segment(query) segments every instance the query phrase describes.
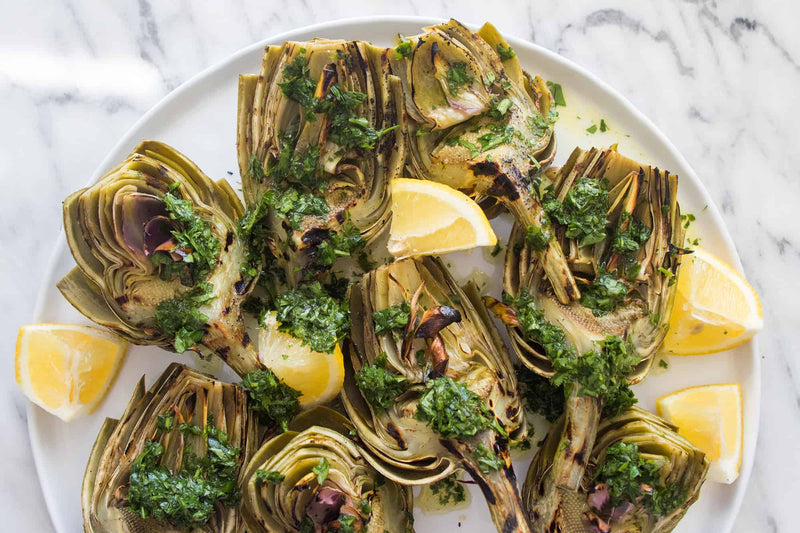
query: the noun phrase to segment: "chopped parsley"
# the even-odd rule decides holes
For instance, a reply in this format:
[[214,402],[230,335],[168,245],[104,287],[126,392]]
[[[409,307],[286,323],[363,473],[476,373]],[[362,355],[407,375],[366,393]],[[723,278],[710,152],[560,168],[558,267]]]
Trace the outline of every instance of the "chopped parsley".
[[258,276],[257,286],[264,290],[263,298],[251,294],[242,305],[243,310],[257,317],[259,322],[263,322],[266,311],[272,308],[280,288],[286,283],[286,273],[278,263],[276,258],[269,247],[270,230],[267,224],[266,216],[257,219],[249,229],[244,229],[240,222],[239,230],[246,246],[246,258],[239,267],[242,279],[239,283],[248,281]]
[[365,399],[375,408],[382,411],[391,407],[398,396],[407,390],[409,386],[408,379],[393,373],[386,369],[386,355],[382,353],[378,356],[373,364],[363,366],[355,375],[355,381]]
[[510,98],[505,98],[501,99],[494,97],[490,103],[490,109],[488,113],[493,118],[497,120],[502,120],[505,115],[510,108],[514,104]]
[[285,384],[269,369],[259,369],[244,376],[241,384],[248,394],[248,402],[250,407],[261,419],[267,425],[277,425],[285,432],[289,422],[300,408],[298,399],[301,393]]
[[330,529],[331,533],[356,533],[355,525],[356,517],[352,515],[348,514],[340,514],[338,518],[339,526],[337,529]]
[[398,37],[399,43],[395,49],[396,60],[399,60],[403,58],[407,58],[411,56],[413,52],[413,44],[411,40],[403,38],[400,34]]
[[586,131],[591,134],[597,133],[596,132],[598,128],[596,124],[592,124],[590,127],[586,128]]
[[604,119],[601,119],[599,128],[601,132],[605,132],[609,129]]
[[397,124],[382,130],[375,129],[366,118],[354,116],[356,109],[367,100],[367,94],[355,91],[344,91],[337,85],[333,85],[330,89],[330,93],[317,104],[319,111],[327,113],[330,124],[329,140],[345,149],[357,148],[370,150],[375,148],[376,143],[384,134],[397,128]]
[[669,364],[667,360],[663,359],[660,359],[658,363],[659,367],[662,368],[667,369],[669,368]]
[[553,107],[546,118],[541,113],[537,112],[528,118],[527,123],[532,134],[538,137],[545,135],[552,127],[554,123],[558,121],[559,115],[558,113]]
[[315,263],[319,266],[325,267],[333,265],[337,258],[350,256],[363,249],[366,243],[363,239],[359,230],[349,220],[342,226],[340,231],[331,233],[329,238],[321,242],[317,247],[315,254]]
[[[446,145],[451,146],[461,146],[469,150],[471,158],[475,158],[482,153],[502,145],[509,143],[518,132],[513,127],[501,124],[490,124],[487,128],[489,131],[481,135],[477,139],[477,144],[466,140],[460,137],[451,137],[445,141]],[[491,162],[491,155],[488,155],[486,160]]]
[[244,216],[240,221],[240,232],[246,236],[252,234],[254,226],[266,216],[270,207],[278,216],[287,220],[293,229],[300,229],[303,218],[307,216],[314,216],[321,217],[327,215],[329,211],[329,207],[324,199],[308,193],[302,192],[295,188],[289,188],[281,192],[273,189],[267,191],[260,197],[258,202],[249,208]]
[[696,218],[694,214],[690,213],[687,213],[680,216],[681,220],[684,224],[683,225],[684,228],[688,228],[692,223],[696,221]]
[[277,319],[281,324],[280,330],[287,332],[310,346],[314,351],[328,353],[332,353],[336,344],[347,336],[350,328],[349,308],[346,302],[336,300],[327,293],[319,282],[314,282],[296,288],[281,295],[276,299]]
[[477,145],[473,143],[459,137],[453,137],[446,140],[446,144],[449,146],[454,146],[458,145],[464,147],[470,151],[470,157],[473,158],[477,157],[481,152]]
[[[626,212],[623,212],[620,219],[620,225],[615,230],[612,241],[612,251],[621,255],[621,266],[623,275],[629,279],[635,278],[638,274],[641,267],[637,260],[637,256],[641,246],[649,239],[652,230],[638,219]],[[630,219],[627,229],[620,229],[621,224],[628,219]]]
[[430,490],[433,495],[436,495],[440,506],[444,507],[453,504],[457,504],[466,501],[466,492],[463,484],[459,482],[458,473],[455,473],[429,485]]
[[211,231],[211,226],[196,214],[192,201],[183,200],[176,196],[177,184],[173,184],[170,189],[162,198],[164,202],[170,219],[177,223],[179,229],[170,232],[176,243],[172,251],[178,251],[180,256],[179,261],[173,261],[169,253],[163,252],[157,252],[153,257],[153,263],[163,267],[162,274],[165,278],[170,279],[174,273],[180,275],[184,267],[188,267],[188,276],[181,276],[183,283],[187,285],[203,280],[216,265],[220,249],[219,240],[215,238]]
[[506,463],[491,450],[487,449],[482,443],[479,443],[474,452],[474,457],[477,462],[479,470],[484,473],[500,470]]
[[184,453],[181,470],[173,473],[160,463],[165,449],[158,441],[148,441],[131,466],[128,493],[130,510],[143,518],[151,517],[157,521],[187,528],[203,528],[214,515],[218,502],[232,508],[237,505],[241,496],[237,483],[240,452],[238,448],[229,445],[227,434],[210,425],[203,430],[197,427],[197,433],[203,435],[207,446],[207,454],[201,458],[187,449]]
[[502,61],[506,61],[511,59],[515,57],[516,55],[511,46],[506,45],[502,43],[498,43],[496,47],[497,52],[499,56]]
[[299,526],[299,533],[315,533],[316,529],[313,521],[306,515],[301,522]]
[[474,77],[467,71],[467,62],[456,62],[450,65],[450,68],[447,72],[446,77],[448,89],[451,95],[456,95],[461,89],[461,87],[474,81]]
[[484,152],[495,148],[501,145],[509,143],[515,134],[515,129],[510,126],[505,126],[496,124],[488,125],[490,131],[478,137],[477,139],[480,144],[480,152]]
[[[300,229],[303,218],[307,216],[323,217],[329,213],[329,207],[323,198],[318,197],[311,194],[301,192],[296,189],[288,189],[281,193],[273,190],[267,191],[263,196],[266,202],[270,202],[278,215],[287,219],[293,229]],[[274,193],[270,199],[270,193]]]
[[551,361],[561,358],[576,357],[575,349],[567,343],[566,336],[563,330],[550,322],[546,319],[543,312],[537,308],[535,301],[527,292],[523,292],[516,298],[504,293],[504,304],[511,306],[516,312],[520,328],[526,338],[540,344]]
[[581,247],[601,242],[606,236],[606,216],[609,205],[608,191],[604,182],[600,180],[580,177],[567,193],[562,204],[551,191],[546,192],[543,199],[543,207],[550,217],[566,227],[565,236],[570,239],[576,239]]
[[517,366],[516,373],[520,390],[520,394],[526,405],[528,411],[540,414],[551,423],[556,421],[564,411],[565,399],[563,388],[555,386],[547,379],[522,366]]
[[525,239],[534,251],[544,251],[552,236],[550,230],[546,227],[531,226],[527,226]]
[[480,396],[468,389],[464,383],[455,381],[449,377],[440,377],[427,381],[426,388],[419,400],[416,418],[427,422],[434,431],[446,439],[461,438],[474,435],[481,431],[486,430],[494,424],[493,416]]
[[154,319],[156,327],[164,334],[174,339],[173,346],[177,353],[182,353],[194,346],[202,339],[208,317],[199,311],[199,308],[215,298],[212,284],[208,282],[202,282],[191,289],[173,298],[162,301],[156,306]]
[[[639,453],[637,444],[620,441],[608,447],[603,463],[596,470],[594,482],[608,484],[610,499],[609,505],[615,507],[628,502],[642,506],[656,516],[666,516],[686,501],[686,492],[677,482],[664,485],[660,481],[661,465],[652,459],[646,459]],[[652,491],[643,490],[645,486],[652,488]]]
[[264,167],[262,162],[256,155],[252,153],[249,165],[249,176],[259,182],[261,182],[265,176]]
[[408,301],[403,302],[384,309],[373,312],[372,316],[375,326],[375,333],[379,334],[390,331],[395,331],[402,332],[408,323],[410,316],[410,306]]
[[501,241],[498,239],[495,245],[491,251],[490,254],[492,257],[496,257],[502,252],[503,248]]
[[591,350],[578,357],[564,357],[552,361],[555,373],[552,379],[553,385],[569,387],[574,381],[581,385],[580,394],[603,399],[604,413],[611,416],[619,413],[635,404],[636,400],[627,383],[627,377],[639,360],[630,342],[616,335],[607,337],[598,343],[600,350]]
[[305,115],[307,120],[315,120],[315,115],[316,99],[314,95],[316,86],[310,77],[310,71],[307,65],[307,59],[302,55],[298,55],[283,69],[283,81],[278,83],[284,95],[288,98],[300,104],[305,109]]
[[321,485],[327,478],[329,473],[330,467],[330,463],[324,456],[316,466],[312,468],[312,472],[316,473],[317,482]]
[[567,105],[563,94],[563,90],[560,84],[551,81],[547,81],[546,84],[551,93],[553,97],[553,100],[556,106],[561,106],[563,107]]
[[372,512],[372,508],[369,499],[364,498],[359,505],[359,509],[363,514],[369,516]]
[[541,345],[552,364],[555,372],[550,381],[554,386],[570,388],[576,383],[580,385],[580,395],[603,398],[604,412],[608,414],[616,414],[637,402],[625,379],[639,360],[631,344],[618,336],[609,336],[597,344],[600,350],[591,350],[580,356],[572,345],[568,344],[564,331],[546,319],[542,311],[536,307],[535,300],[525,292],[515,298],[505,295],[504,302],[516,310],[517,319],[525,337]]
[[268,483],[277,485],[283,482],[286,476],[278,471],[256,470],[256,482],[259,484],[264,484]]
[[291,183],[299,185],[313,191],[324,187],[324,181],[317,179],[317,172],[320,154],[318,146],[311,146],[304,152],[296,152],[297,135],[282,135],[279,156],[265,173],[273,179],[277,187],[283,188]]
[[629,292],[628,286],[623,282],[617,279],[612,275],[602,271],[593,282],[589,286],[584,285],[581,290],[581,304],[585,307],[590,308],[595,316],[603,316],[613,311],[622,303]]

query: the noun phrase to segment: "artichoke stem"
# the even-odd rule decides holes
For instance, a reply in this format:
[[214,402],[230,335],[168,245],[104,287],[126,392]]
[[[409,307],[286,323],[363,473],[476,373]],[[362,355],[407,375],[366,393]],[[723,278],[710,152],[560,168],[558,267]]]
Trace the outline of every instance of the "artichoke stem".
[[[495,526],[500,533],[530,533],[527,516],[524,511],[514,471],[511,464],[505,444],[496,439],[492,431],[479,439],[473,439],[468,443],[458,440],[442,441],[443,445],[461,460],[463,466],[482,490]],[[498,470],[482,471],[474,453],[479,442],[483,442],[488,450],[502,448],[496,455],[504,460],[504,466]]]
[[553,475],[556,487],[571,491],[578,491],[595,439],[600,419],[601,409],[600,400],[595,397],[580,395],[580,388],[577,384],[572,387],[572,391],[567,399],[565,407],[565,419],[558,447],[553,463]]
[[547,230],[549,223],[539,202],[530,195],[521,195],[515,200],[506,202],[508,209],[523,228],[533,227],[550,232],[550,237],[544,249],[540,251],[535,251],[538,260],[543,266],[547,278],[550,282],[555,295],[561,303],[566,305],[573,301],[580,299],[580,292],[566,258],[561,247],[557,241],[554,232]]
[[244,326],[240,323],[235,322],[227,323],[220,321],[209,324],[201,344],[218,356],[238,375],[242,377],[256,370],[263,369],[263,365],[260,363],[258,354],[255,344],[251,339]]

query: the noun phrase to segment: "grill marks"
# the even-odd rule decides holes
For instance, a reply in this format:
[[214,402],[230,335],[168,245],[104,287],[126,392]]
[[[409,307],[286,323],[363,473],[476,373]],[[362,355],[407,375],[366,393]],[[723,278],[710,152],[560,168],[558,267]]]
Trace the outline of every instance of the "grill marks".
[[494,180],[492,185],[487,192],[489,195],[500,198],[506,198],[511,201],[517,201],[520,197],[518,189],[514,185],[514,183],[510,180],[506,174],[499,174]]
[[386,427],[387,431],[392,438],[396,441],[398,445],[402,449],[407,449],[407,444],[398,428],[392,423],[388,423]]

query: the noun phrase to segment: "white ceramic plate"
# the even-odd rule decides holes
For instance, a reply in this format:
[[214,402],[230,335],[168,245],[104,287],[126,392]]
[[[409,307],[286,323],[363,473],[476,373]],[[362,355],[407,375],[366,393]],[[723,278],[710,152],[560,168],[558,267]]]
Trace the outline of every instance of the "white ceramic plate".
[[[263,45],[319,37],[367,40],[387,46],[397,33],[412,35],[436,20],[405,17],[351,19],[303,28],[277,36],[243,50],[185,83],[148,112],[123,138],[99,166],[91,182],[124,157],[143,138],[161,140],[178,148],[215,179],[226,176],[236,182],[235,124],[238,74],[259,71]],[[539,46],[507,36],[525,68],[563,86],[568,106],[559,109],[562,118],[556,126],[559,149],[556,164],[563,162],[573,147],[606,146],[617,141],[622,154],[670,170],[680,176],[679,198],[683,212],[696,213],[697,220],[692,229],[702,238],[702,246],[738,267],[739,260],[729,235],[699,178],[667,139],[621,95],[582,68]],[[31,442],[46,502],[58,533],[82,532],[80,487],[85,464],[96,435],[105,417],[119,417],[138,379],[146,373],[149,386],[173,359],[197,366],[197,360],[189,355],[180,357],[153,347],[132,347],[113,388],[99,410],[90,417],[65,424],[32,404],[28,411]],[[684,387],[711,383],[740,382],[744,396],[744,459],[739,480],[731,485],[705,484],[699,499],[676,530],[682,533],[712,531],[726,533],[731,529],[751,472],[757,434],[760,393],[760,367],[754,342],[728,352],[712,356],[669,358],[669,371],[653,373],[636,391],[641,406],[653,410],[656,397]],[[54,283],[74,265],[62,235],[53,258],[50,271],[39,296],[34,322],[90,323],[63,299]],[[452,531],[476,532],[493,530],[482,496],[474,489],[470,508],[447,514],[426,515],[415,509],[417,532]],[[500,294],[500,267],[488,263],[489,254],[482,249],[443,257],[462,278],[479,269],[486,273],[486,293]],[[502,217],[492,222],[499,237],[505,242],[511,224]],[[602,117],[610,127],[609,131],[592,135],[584,131],[593,123],[597,125]],[[518,478],[523,479],[532,454],[514,461]],[[225,380],[236,378],[219,364],[214,368]]]

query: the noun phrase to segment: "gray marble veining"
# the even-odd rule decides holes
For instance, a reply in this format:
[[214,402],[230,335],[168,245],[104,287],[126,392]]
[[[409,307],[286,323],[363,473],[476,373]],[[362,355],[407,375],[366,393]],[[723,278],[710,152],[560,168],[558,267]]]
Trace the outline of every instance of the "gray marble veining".
[[383,14],[455,17],[468,22],[490,20],[505,32],[532,40],[583,65],[624,94],[665,132],[696,170],[718,205],[737,245],[746,273],[763,299],[766,327],[759,340],[763,355],[763,401],[759,442],[754,471],[736,527],[737,533],[795,530],[793,513],[800,490],[800,361],[790,339],[800,322],[800,240],[794,234],[800,202],[797,95],[800,90],[800,42],[795,25],[800,9],[793,1],[759,2],[745,0],[579,1],[357,0],[344,2],[304,0],[287,4],[252,0],[179,2],[66,0],[14,2],[3,0],[4,26],[0,36],[0,178],[7,191],[0,199],[0,296],[0,336],[5,339],[6,371],[0,383],[0,477],[3,481],[0,503],[5,530],[51,532],[27,443],[25,401],[12,381],[13,340],[19,325],[30,321],[36,294],[60,226],[60,202],[65,195],[83,185],[105,153],[146,110],[187,78],[256,40],[300,26],[345,17]]

